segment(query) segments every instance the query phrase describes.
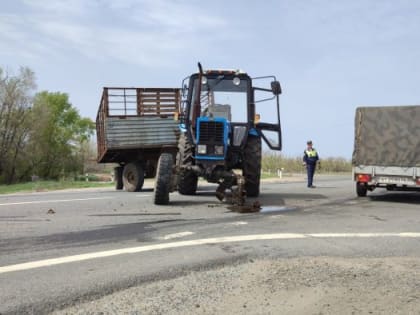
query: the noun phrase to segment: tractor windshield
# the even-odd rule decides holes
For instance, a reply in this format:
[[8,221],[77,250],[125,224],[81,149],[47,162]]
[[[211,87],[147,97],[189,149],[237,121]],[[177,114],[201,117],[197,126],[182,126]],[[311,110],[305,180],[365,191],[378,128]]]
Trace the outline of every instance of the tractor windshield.
[[[245,79],[241,79],[236,76],[218,75],[220,76],[209,77],[203,76],[201,82],[200,105],[201,113],[197,116],[212,117],[221,117],[233,122],[247,122],[248,118],[247,105],[248,99],[249,81]],[[198,86],[198,77],[194,81],[192,96],[192,100],[197,100]],[[192,112],[190,117],[192,119]]]

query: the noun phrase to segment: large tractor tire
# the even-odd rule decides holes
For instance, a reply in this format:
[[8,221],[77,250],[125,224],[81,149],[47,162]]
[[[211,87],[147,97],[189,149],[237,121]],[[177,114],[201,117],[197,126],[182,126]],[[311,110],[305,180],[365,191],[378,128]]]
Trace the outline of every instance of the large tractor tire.
[[124,168],[122,176],[125,189],[130,192],[136,192],[141,190],[143,186],[144,182],[144,171],[140,163],[133,162],[125,165]]
[[114,168],[114,176],[115,186],[116,190],[122,190],[123,188],[123,167],[121,166],[119,166]]
[[[182,169],[179,173],[178,178],[178,192],[183,195],[194,195],[197,190],[198,176],[191,170]],[[180,166],[189,166],[193,165],[193,152],[191,144],[188,139],[187,134],[181,134],[178,144],[177,165]]]
[[173,160],[172,154],[168,153],[162,153],[158,161],[155,183],[154,192],[154,203],[157,205],[165,205],[169,203],[169,192],[170,194],[172,184]]
[[261,137],[249,136],[247,140],[247,143],[244,149],[243,160],[243,175],[245,179],[245,185],[246,195],[249,197],[258,197],[260,192],[260,186],[261,164],[261,155],[262,157],[261,148]]

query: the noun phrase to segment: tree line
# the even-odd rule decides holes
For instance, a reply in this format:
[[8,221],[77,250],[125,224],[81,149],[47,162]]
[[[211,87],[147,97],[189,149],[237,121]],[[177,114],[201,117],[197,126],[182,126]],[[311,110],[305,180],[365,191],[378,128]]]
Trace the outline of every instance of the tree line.
[[31,180],[34,176],[45,179],[57,179],[74,174],[79,174],[83,172],[84,164],[89,153],[89,140],[94,133],[95,125],[91,119],[82,117],[69,101],[69,96],[65,93],[60,92],[36,91],[36,81],[34,72],[26,67],[21,67],[16,75],[11,74],[0,68],[0,184],[9,184]]
[[[262,171],[269,173],[276,173],[279,169],[286,173],[299,173],[306,172],[306,170],[302,164],[302,157],[289,157],[273,152],[265,152],[262,157]],[[344,158],[338,157],[330,157],[326,158],[322,158],[320,162],[321,167],[317,170],[325,173],[342,173],[351,172],[352,168],[351,161]]]

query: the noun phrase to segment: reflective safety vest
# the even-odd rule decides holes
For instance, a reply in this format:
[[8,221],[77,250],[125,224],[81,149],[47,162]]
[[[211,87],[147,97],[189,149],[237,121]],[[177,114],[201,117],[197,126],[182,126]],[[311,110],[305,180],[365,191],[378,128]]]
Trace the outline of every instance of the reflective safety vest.
[[306,155],[310,158],[314,158],[317,157],[317,151],[314,149],[310,150],[305,150]]

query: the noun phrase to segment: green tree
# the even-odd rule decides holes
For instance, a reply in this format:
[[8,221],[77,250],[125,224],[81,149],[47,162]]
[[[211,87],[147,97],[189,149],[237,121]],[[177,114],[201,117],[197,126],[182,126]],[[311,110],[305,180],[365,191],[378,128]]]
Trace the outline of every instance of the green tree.
[[30,144],[32,155],[32,165],[35,174],[43,178],[57,179],[60,177],[83,172],[84,155],[84,143],[89,140],[94,131],[94,122],[88,118],[82,118],[70,102],[67,94],[58,92],[53,93],[44,91],[39,93],[35,96],[34,103],[32,110],[33,126],[30,136]]
[[0,183],[5,183],[9,184],[24,176],[28,169],[28,165],[25,156],[25,149],[28,139],[28,135],[30,128],[30,107],[32,103],[32,97],[35,87],[35,78],[34,74],[29,68],[21,67],[18,75],[10,75],[6,73],[0,68],[0,165]]

